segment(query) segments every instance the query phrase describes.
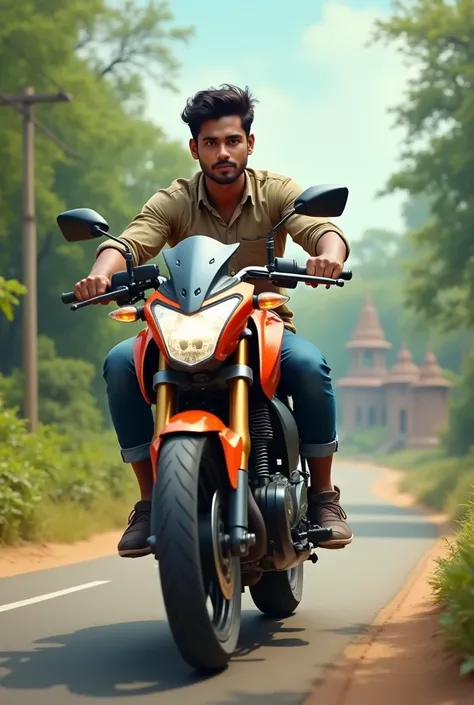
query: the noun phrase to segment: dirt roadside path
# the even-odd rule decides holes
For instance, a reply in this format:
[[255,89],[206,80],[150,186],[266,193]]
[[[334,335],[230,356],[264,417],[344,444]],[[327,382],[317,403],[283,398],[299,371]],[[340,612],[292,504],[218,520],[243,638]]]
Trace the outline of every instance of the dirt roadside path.
[[[399,594],[379,614],[367,632],[348,646],[337,663],[328,670],[325,677],[306,698],[303,705],[397,705],[474,705],[474,679],[459,677],[459,666],[455,659],[446,652],[438,632],[439,610],[434,603],[428,580],[436,566],[436,558],[447,555],[447,541],[452,540],[452,527],[446,515],[433,513],[424,507],[417,505],[411,496],[398,491],[398,485],[403,473],[386,469],[381,481],[372,487],[374,494],[398,506],[415,508],[438,527],[440,537],[430,551],[422,557]],[[369,465],[362,463],[355,463],[360,470]]]
[[94,536],[87,540],[69,544],[52,543],[43,545],[37,544],[28,544],[12,547],[6,547],[0,548],[0,579],[36,571],[63,566],[90,560],[106,557],[115,553],[118,542],[123,532],[119,531],[113,531]]

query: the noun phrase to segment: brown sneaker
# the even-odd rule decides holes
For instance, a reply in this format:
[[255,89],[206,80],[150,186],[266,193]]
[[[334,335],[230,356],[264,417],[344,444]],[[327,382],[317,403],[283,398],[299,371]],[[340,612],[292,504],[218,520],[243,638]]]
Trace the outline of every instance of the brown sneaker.
[[333,533],[332,538],[317,545],[323,548],[334,549],[342,548],[351,543],[353,538],[352,530],[346,521],[347,515],[340,504],[340,492],[339,488],[335,487],[334,491],[326,491],[318,493],[308,493],[308,518],[311,524],[320,526],[323,528],[331,528]]
[[147,500],[142,500],[137,502],[128,519],[128,525],[117,547],[119,556],[127,558],[136,558],[151,554],[152,550],[147,541],[150,533],[151,502]]

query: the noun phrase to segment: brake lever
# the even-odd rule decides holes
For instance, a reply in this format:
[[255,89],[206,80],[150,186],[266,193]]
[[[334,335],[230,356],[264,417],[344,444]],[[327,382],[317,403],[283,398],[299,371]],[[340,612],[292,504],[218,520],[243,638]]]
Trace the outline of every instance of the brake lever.
[[333,286],[344,287],[346,281],[342,279],[335,279],[326,277],[322,277],[310,275],[294,275],[289,273],[271,272],[269,279],[273,282],[283,282],[283,287],[285,281],[308,282],[315,284],[319,284],[323,285],[328,284]]
[[83,301],[72,304],[70,308],[72,312],[77,310],[101,301],[112,301],[120,297],[124,293],[128,293],[128,287],[122,286],[112,292],[108,292],[102,295]]

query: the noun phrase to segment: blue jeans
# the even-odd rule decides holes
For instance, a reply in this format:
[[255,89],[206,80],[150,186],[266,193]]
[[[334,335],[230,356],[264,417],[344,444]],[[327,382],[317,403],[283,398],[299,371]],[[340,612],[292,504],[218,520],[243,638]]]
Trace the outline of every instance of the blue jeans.
[[[330,376],[330,369],[322,353],[310,342],[285,329],[281,357],[281,379],[279,391],[293,399],[293,412],[300,436],[300,453],[309,458],[330,456],[337,450],[336,417],[335,399]],[[123,460],[127,463],[143,461],[150,457],[149,449],[154,429],[152,410],[142,396],[136,375],[133,359],[133,337],[116,345],[109,353],[104,365],[104,375],[111,415],[120,446]],[[151,381],[155,369],[145,370]]]

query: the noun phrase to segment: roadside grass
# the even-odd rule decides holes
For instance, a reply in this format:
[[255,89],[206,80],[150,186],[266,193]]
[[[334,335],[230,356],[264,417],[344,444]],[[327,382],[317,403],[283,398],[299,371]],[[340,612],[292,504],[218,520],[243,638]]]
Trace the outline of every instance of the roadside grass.
[[430,581],[434,595],[442,610],[439,624],[441,633],[448,648],[460,658],[460,675],[474,675],[474,452],[460,458],[449,457],[441,449],[431,450],[408,450],[388,455],[375,455],[373,460],[379,464],[406,471],[399,487],[413,495],[419,502],[436,510],[445,511],[456,524],[454,541],[450,543],[448,556],[437,560],[437,567]]
[[443,613],[440,622],[441,633],[448,647],[460,657],[461,662],[460,671],[461,675],[474,675],[474,502],[470,501],[466,505],[463,521],[459,522],[454,541],[449,548],[449,553],[447,557],[438,559],[436,570],[430,581],[437,601],[442,605]]

